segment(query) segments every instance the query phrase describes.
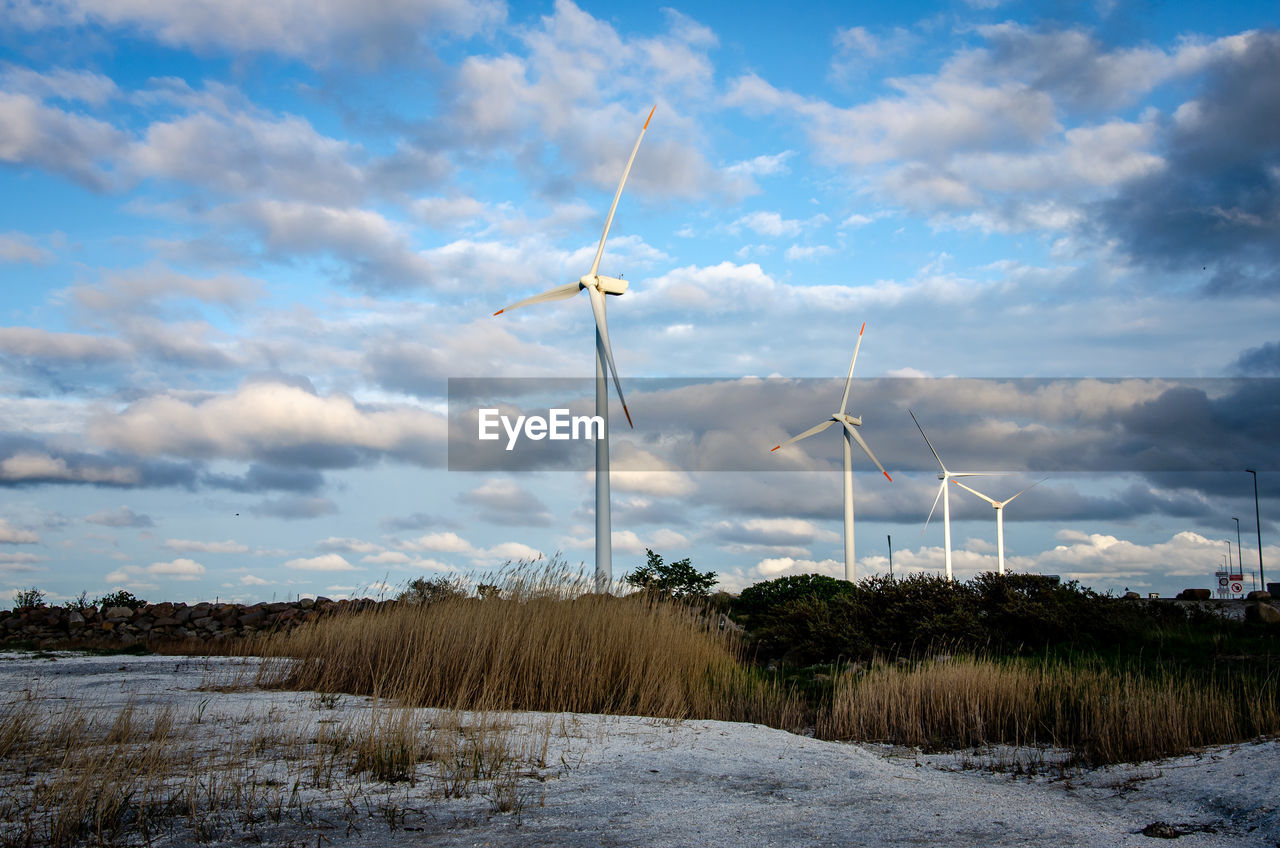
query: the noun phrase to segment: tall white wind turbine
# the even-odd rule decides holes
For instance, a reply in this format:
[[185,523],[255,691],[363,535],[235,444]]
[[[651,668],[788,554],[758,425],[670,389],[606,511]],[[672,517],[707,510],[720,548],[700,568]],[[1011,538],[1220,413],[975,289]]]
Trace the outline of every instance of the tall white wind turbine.
[[852,461],[852,445],[854,440],[891,483],[892,479],[855,428],[862,425],[861,418],[851,416],[845,413],[851,385],[852,376],[865,327],[865,321],[861,327],[844,389],[840,410],[825,421],[771,449],[774,451],[822,431],[837,423],[843,425],[844,433],[843,469],[845,548],[845,579],[851,583],[854,579],[855,557]]
[[954,478],[960,477],[983,476],[990,476],[993,472],[950,472],[942,461],[924,432],[913,412],[909,410],[910,415],[917,426],[938,463],[941,470],[938,476],[940,483],[939,489],[924,526],[926,530],[940,497],[943,501],[944,511],[944,531],[945,575],[948,580],[953,580],[949,503],[949,491],[947,483]]
[[957,480],[950,481],[977,496],[990,504],[996,511],[997,545],[998,549],[998,572],[1001,576],[1005,573],[1004,560],[1003,519],[1003,508],[1022,494],[1044,481],[1045,477],[1002,501],[997,501],[990,497]]
[[612,355],[606,320],[605,295],[622,295],[628,287],[627,281],[597,274],[607,238],[624,186],[656,105],[648,115],[624,169],[607,216],[602,234],[589,272],[574,282],[557,287],[517,302],[495,312],[495,316],[520,307],[570,298],[585,289],[588,293],[596,327],[596,413],[604,422],[603,437],[595,441],[596,461],[596,556],[595,579],[597,592],[608,592],[612,582],[608,405],[607,376],[611,376],[629,426],[634,427],[624,397]]

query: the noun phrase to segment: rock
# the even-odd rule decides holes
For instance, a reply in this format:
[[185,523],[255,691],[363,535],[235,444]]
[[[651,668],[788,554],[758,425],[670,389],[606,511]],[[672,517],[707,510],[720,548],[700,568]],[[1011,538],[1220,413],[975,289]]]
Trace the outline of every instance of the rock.
[[1125,593],[1122,597],[1125,599],[1140,599],[1141,595],[1136,592],[1130,591]]
[[1249,601],[1269,601],[1273,598],[1270,592],[1262,590],[1255,590],[1250,592],[1249,592],[1246,599]]
[[1185,589],[1177,595],[1177,599],[1182,600],[1210,600],[1213,592],[1209,589]]
[[1280,624],[1280,611],[1274,606],[1269,603],[1262,602],[1246,603],[1245,612],[1245,617],[1246,621],[1252,621],[1267,624]]
[[1183,835],[1182,831],[1176,827],[1164,822],[1158,821],[1150,824],[1141,831],[1144,836],[1166,839],[1175,839]]
[[304,611],[312,609],[316,603],[315,599],[309,598],[303,598],[297,604],[298,608]]
[[134,611],[130,608],[121,606],[106,608],[103,613],[103,617],[109,620],[128,620],[133,617]]

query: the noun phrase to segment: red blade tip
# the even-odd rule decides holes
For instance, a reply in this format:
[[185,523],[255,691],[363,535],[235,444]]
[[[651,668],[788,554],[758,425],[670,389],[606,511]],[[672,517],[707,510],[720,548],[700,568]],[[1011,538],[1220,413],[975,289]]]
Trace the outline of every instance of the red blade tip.
[[628,421],[629,426],[633,429],[635,428],[628,410],[627,405],[623,404],[624,413]]
[[651,111],[646,119],[644,126],[643,125],[642,130],[646,130],[649,123],[656,108],[656,103],[651,109]]
[[494,313],[492,314],[495,316],[502,314],[505,310],[505,308],[501,309]]
[[885,477],[891,482],[892,482],[892,478],[887,472],[883,472]]
[[769,450],[772,452],[777,450],[780,449],[781,445],[779,445]]
[[865,330],[865,322],[863,322],[860,331],[859,335],[861,336]]

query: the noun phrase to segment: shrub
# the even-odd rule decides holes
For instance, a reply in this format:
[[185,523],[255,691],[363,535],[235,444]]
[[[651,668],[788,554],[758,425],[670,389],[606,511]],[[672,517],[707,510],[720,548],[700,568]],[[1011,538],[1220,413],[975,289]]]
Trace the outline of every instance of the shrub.
[[15,590],[13,598],[15,608],[32,607],[45,607],[45,593],[34,586],[28,589],[23,589]]
[[987,573],[965,582],[918,574],[902,579],[870,578],[854,584],[819,575],[796,575],[746,588],[734,608],[744,616],[758,655],[804,664],[889,655],[914,656],[933,651],[983,651],[1006,655],[1026,654],[1060,646],[1089,651],[1108,648],[1129,650],[1156,643],[1172,634],[1185,641],[1189,627],[1225,627],[1224,622],[1191,622],[1181,607],[1165,604],[1137,604],[1094,592],[1073,581],[1065,583],[1040,575]]
[[464,598],[469,594],[459,585],[457,581],[444,576],[438,576],[430,579],[420,577],[409,582],[404,590],[398,594],[396,600],[405,604],[425,606],[443,601]]
[[117,590],[94,600],[93,604],[101,609],[113,607],[126,607],[132,610],[136,610],[146,605],[146,600],[133,596],[130,592],[123,590]]

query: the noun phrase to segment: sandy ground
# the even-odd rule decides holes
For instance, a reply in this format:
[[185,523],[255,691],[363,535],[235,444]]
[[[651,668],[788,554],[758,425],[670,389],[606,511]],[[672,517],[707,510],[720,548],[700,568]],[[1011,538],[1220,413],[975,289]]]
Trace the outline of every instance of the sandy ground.
[[[261,829],[257,835],[267,845],[620,846],[861,846],[938,844],[988,846],[1121,846],[1162,844],[1141,831],[1156,821],[1175,825],[1181,846],[1280,846],[1280,741],[1221,747],[1166,761],[1092,770],[1046,768],[1042,752],[1008,751],[930,755],[882,746],[825,742],[760,726],[708,721],[673,722],[646,718],[522,713],[508,717],[517,739],[526,727],[551,732],[544,761],[521,771],[515,811],[499,812],[481,787],[468,799],[435,799],[426,780],[414,787],[362,782],[363,810],[340,816],[333,794],[316,793],[314,820]],[[302,724],[354,718],[372,709],[371,699],[346,696],[325,702],[308,693],[208,690],[207,683],[234,679],[245,660],[130,657],[38,656],[0,653],[0,699],[37,699],[52,716],[72,703],[110,712],[126,705],[164,705],[202,716],[196,732],[212,739],[254,722]],[[1015,758],[1041,763],[1032,775],[995,771],[982,766]],[[156,846],[192,844],[189,834],[177,830],[152,842]],[[403,814],[393,829],[379,813],[389,798]],[[229,834],[215,845],[245,844]]]

